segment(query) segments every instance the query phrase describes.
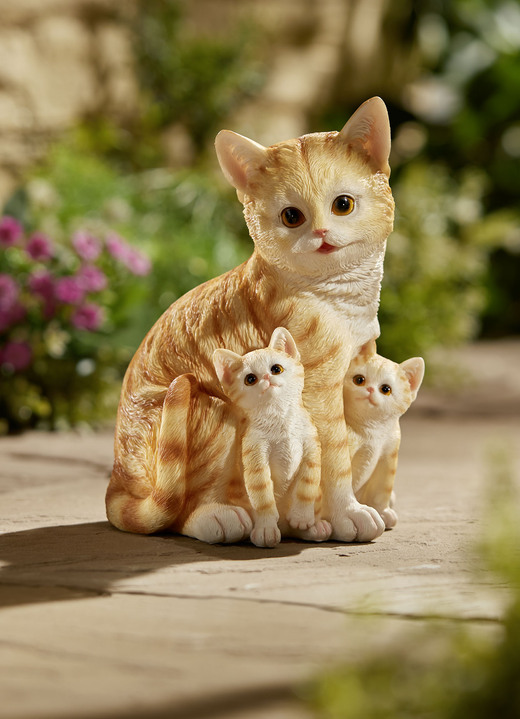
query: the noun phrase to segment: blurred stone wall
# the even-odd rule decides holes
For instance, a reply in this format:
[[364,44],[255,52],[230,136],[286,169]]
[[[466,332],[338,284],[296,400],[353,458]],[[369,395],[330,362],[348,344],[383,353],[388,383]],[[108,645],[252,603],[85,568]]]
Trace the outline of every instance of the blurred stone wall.
[[0,202],[5,201],[28,165],[40,157],[49,141],[71,126],[80,118],[101,110],[123,116],[132,112],[136,102],[136,88],[133,71],[130,38],[121,18],[135,7],[133,0],[13,0],[0,0]]
[[[320,107],[336,96],[347,105],[377,94],[400,94],[408,69],[407,50],[396,45],[395,38],[387,26],[389,13],[398,14],[400,8],[388,0],[198,0],[194,4],[186,3],[192,23],[200,33],[232,32],[237,22],[248,23],[261,30],[264,40],[264,53],[267,70],[266,83],[259,96],[244,105],[231,120],[233,129],[267,145],[309,132],[309,117],[319,115]],[[346,108],[345,122],[349,114]]]
[[[23,177],[24,169],[42,156],[50,140],[90,114],[107,114],[113,117],[127,117],[137,108],[138,98],[128,20],[134,15],[138,0],[0,0],[0,207]],[[235,116],[226,120],[226,126],[266,144],[309,132],[309,118],[319,114],[319,107],[334,97],[347,107],[374,94],[390,95],[401,92],[408,64],[388,27],[388,12],[398,12],[389,0],[204,0],[180,0],[184,11],[187,32],[202,35],[230,35],[246,23],[259,28],[263,38],[266,81],[261,93],[239,109]]]

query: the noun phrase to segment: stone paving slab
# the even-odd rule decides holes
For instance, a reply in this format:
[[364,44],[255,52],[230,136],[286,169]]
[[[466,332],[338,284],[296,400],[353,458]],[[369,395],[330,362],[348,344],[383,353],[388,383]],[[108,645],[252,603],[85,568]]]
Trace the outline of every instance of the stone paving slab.
[[403,420],[403,439],[397,485],[399,524],[373,543],[316,545],[286,540],[272,551],[247,545],[210,546],[185,537],[128,535],[111,528],[104,517],[104,495],[112,458],[112,434],[30,434],[0,440],[0,717],[7,719],[71,719],[163,717],[236,717],[247,719],[307,719],[310,715],[293,693],[306,679],[342,658],[353,660],[379,646],[386,646],[434,621],[463,622],[472,627],[493,626],[499,620],[509,593],[489,576],[476,571],[474,548],[484,526],[489,477],[486,463],[493,447],[500,446],[511,455],[517,480],[520,475],[520,412],[490,413],[443,412],[426,396]]

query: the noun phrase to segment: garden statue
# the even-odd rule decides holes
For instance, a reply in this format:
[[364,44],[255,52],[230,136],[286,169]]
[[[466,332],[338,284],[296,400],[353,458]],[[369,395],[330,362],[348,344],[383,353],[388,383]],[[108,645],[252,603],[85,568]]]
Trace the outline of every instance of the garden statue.
[[[237,403],[228,397],[229,383],[221,349],[239,356],[267,348],[272,340],[278,353],[270,370],[300,356],[305,378],[302,410],[316,428],[319,449],[306,460],[310,470],[321,452],[319,490],[315,473],[305,491],[316,507],[313,523],[307,515],[299,525],[295,512],[279,524],[283,533],[319,541],[328,537],[345,542],[374,540],[390,523],[389,502],[380,507],[380,489],[365,476],[360,482],[361,504],[353,488],[351,458],[353,435],[345,419],[344,388],[351,362],[367,343],[375,354],[375,339],[380,334],[377,316],[386,240],[393,227],[393,200],[389,184],[390,126],[383,100],[373,97],[359,108],[340,132],[315,133],[267,147],[227,130],[218,133],[215,149],[224,174],[236,189],[255,248],[248,262],[195,288],[171,305],[147,334],[129,366],[123,384],[116,428],[114,466],[106,498],[108,519],[124,531],[147,533],[169,530],[210,542],[235,542],[249,538],[253,529],[261,529],[262,502],[250,502],[256,481],[246,471],[246,481],[237,469],[246,465],[244,454],[255,449],[242,443],[244,415]],[[267,491],[263,475],[256,487],[272,508],[272,489]],[[420,383],[419,368],[410,381],[410,399]],[[280,539],[276,532],[268,539],[253,535],[259,544],[273,544]],[[310,444],[313,433],[306,421],[301,426]],[[285,339],[271,340],[277,327]],[[243,381],[256,372],[248,368]],[[293,444],[302,451],[302,440]]]

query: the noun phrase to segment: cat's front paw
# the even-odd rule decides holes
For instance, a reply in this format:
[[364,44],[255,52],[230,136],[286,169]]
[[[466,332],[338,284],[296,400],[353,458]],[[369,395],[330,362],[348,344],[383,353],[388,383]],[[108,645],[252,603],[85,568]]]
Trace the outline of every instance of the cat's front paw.
[[332,533],[332,526],[327,520],[319,519],[307,529],[301,530],[295,530],[291,535],[307,541],[322,542],[328,540]]
[[278,524],[269,524],[265,525],[256,525],[251,532],[250,539],[253,544],[259,547],[273,547],[279,544],[281,540],[281,533],[277,525]]
[[346,508],[344,513],[340,518],[333,521],[333,529],[332,538],[345,542],[366,542],[371,541],[381,535],[385,529],[385,522],[378,512],[372,507],[356,503]]
[[385,529],[392,529],[397,524],[398,518],[397,514],[393,508],[388,507],[379,512],[385,524]]
[[307,530],[315,524],[314,504],[307,506],[294,506],[290,507],[287,513],[286,518],[291,528],[299,530]]
[[249,536],[252,526],[252,521],[246,510],[239,506],[219,504],[215,503],[198,507],[189,518],[182,530],[182,534],[193,537],[210,544],[219,543],[232,543],[241,541]]

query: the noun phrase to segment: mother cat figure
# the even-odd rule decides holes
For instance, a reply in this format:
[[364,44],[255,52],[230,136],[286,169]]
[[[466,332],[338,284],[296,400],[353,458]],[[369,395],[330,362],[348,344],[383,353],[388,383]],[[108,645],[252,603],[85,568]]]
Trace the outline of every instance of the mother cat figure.
[[385,525],[375,508],[360,504],[354,497],[343,400],[343,386],[349,363],[362,345],[380,335],[377,317],[386,240],[393,227],[393,200],[389,184],[390,129],[386,107],[380,98],[373,98],[362,104],[340,132],[315,133],[267,147],[225,129],[216,137],[216,150],[223,173],[236,189],[255,248],[248,262],[192,290],[171,305],[147,334],[129,366],[123,383],[115,439],[115,460],[106,498],[107,516],[112,524],[125,531],[147,533],[169,530],[210,542],[236,542],[248,537],[253,526],[236,471],[237,419],[215,376],[212,359],[214,349],[224,347],[240,355],[266,346],[275,327],[286,327],[297,342],[305,372],[304,403],[318,431],[322,457],[321,475],[322,517],[332,523],[332,538],[344,542],[373,540],[384,531]]

